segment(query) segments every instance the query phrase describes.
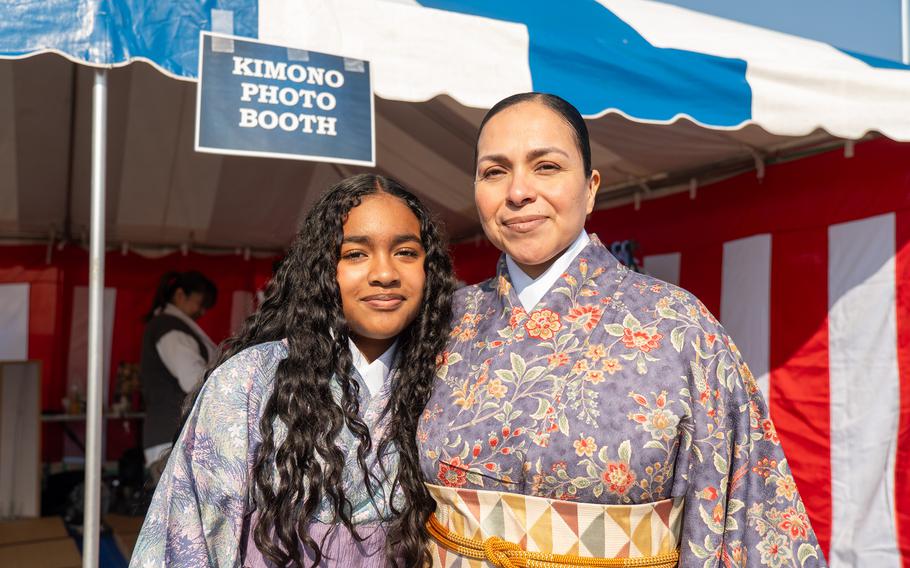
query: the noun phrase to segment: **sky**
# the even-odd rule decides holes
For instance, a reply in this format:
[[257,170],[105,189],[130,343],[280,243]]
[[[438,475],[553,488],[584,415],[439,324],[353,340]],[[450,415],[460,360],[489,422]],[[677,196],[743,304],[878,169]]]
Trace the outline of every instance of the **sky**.
[[901,60],[901,0],[765,0],[761,2],[742,0],[658,0],[663,2],[791,34],[818,40],[846,50],[897,61]]

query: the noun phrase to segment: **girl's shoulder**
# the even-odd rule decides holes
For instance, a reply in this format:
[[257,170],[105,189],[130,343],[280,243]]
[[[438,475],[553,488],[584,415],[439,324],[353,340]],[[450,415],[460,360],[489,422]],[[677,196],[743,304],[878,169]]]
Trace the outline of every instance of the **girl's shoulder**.
[[277,366],[288,355],[287,344],[282,340],[262,343],[248,347],[229,358],[212,372],[203,389],[221,398],[238,399],[264,399],[271,391]]

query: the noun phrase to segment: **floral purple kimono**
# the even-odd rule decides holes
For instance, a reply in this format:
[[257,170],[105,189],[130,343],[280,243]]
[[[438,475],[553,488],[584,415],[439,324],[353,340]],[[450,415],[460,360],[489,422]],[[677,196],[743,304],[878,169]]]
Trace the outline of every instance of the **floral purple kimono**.
[[[633,506],[661,503],[663,523],[680,529],[672,545],[682,567],[826,566],[761,393],[735,344],[701,302],[682,289],[624,268],[595,236],[530,313],[522,308],[502,257],[495,278],[460,290],[456,298],[454,326],[447,349],[440,357],[435,390],[419,425],[418,436],[423,472],[435,496],[458,492],[463,508],[481,511],[492,494],[544,498],[559,513],[563,534],[547,525],[544,539],[554,547],[559,539],[578,534],[569,554],[604,555],[603,528],[588,519],[582,528],[568,505]],[[503,504],[497,501],[478,517],[478,533],[502,524]],[[524,502],[504,515],[526,514]],[[629,513],[618,522],[630,534]],[[593,542],[586,530],[598,533]]]

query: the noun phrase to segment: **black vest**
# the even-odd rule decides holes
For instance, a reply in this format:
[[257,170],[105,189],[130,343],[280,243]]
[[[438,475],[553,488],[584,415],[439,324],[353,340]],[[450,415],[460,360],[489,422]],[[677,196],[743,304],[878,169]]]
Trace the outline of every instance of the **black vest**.
[[178,317],[161,313],[148,322],[143,336],[140,366],[140,378],[142,385],[146,416],[143,428],[143,447],[148,448],[173,441],[180,421],[182,404],[186,394],[181,387],[177,378],[171,374],[161,359],[155,346],[163,335],[174,330],[186,333],[195,339],[199,348],[200,355],[207,361],[209,355],[205,344],[189,326]]

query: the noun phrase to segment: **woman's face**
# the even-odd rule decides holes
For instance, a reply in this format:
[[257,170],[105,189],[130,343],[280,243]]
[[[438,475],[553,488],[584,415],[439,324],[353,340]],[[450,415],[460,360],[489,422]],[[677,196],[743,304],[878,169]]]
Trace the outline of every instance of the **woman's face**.
[[337,278],[344,315],[349,326],[352,340],[369,361],[376,359],[393,343],[396,336],[412,322],[420,309],[425,279],[424,263],[425,252],[421,243],[419,220],[402,200],[385,193],[377,193],[364,198],[360,205],[350,211],[343,227],[343,238],[337,270]]
[[192,319],[197,320],[203,316],[206,312],[205,301],[205,295],[201,292],[192,292],[188,294],[182,289],[178,288],[174,293],[171,302],[173,304],[185,314]]
[[572,129],[559,114],[539,102],[529,101],[517,104],[502,111],[487,122],[478,140],[478,157],[475,186],[475,201],[485,233],[495,246],[508,254],[531,278],[541,275],[582,231],[586,217],[592,210],[601,175],[595,169],[590,177],[585,176],[583,159]]

